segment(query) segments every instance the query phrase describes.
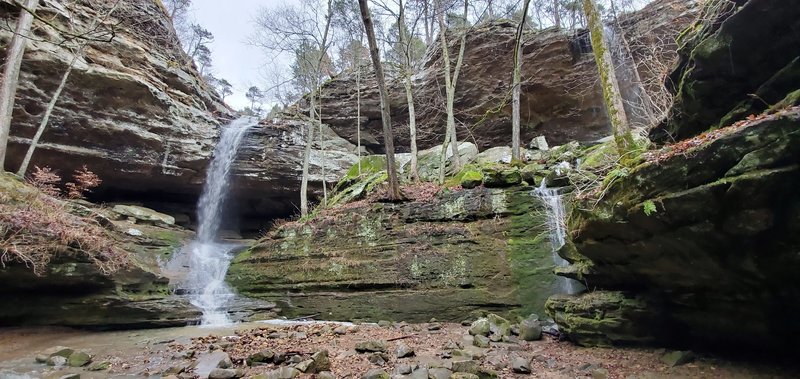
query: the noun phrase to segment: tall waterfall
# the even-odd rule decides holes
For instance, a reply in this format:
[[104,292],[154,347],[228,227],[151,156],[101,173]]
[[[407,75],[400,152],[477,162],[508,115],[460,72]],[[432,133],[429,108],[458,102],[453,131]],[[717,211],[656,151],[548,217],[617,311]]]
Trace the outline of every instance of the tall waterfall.
[[[557,254],[559,249],[564,246],[566,239],[566,225],[565,210],[561,194],[559,192],[559,188],[546,188],[546,180],[543,180],[541,186],[533,190],[533,194],[542,200],[546,207],[550,242],[554,264],[559,267],[564,267],[570,264]],[[581,290],[581,284],[575,280],[559,276],[557,280],[557,293],[575,294]]]
[[235,295],[224,279],[232,257],[231,251],[237,246],[217,241],[224,207],[228,192],[230,174],[240,144],[248,129],[257,124],[258,120],[249,116],[235,120],[223,128],[206,176],[206,181],[198,205],[198,226],[196,239],[184,247],[183,255],[188,261],[188,273],[183,286],[190,296],[191,303],[203,311],[202,325],[219,325],[231,323],[225,308]]

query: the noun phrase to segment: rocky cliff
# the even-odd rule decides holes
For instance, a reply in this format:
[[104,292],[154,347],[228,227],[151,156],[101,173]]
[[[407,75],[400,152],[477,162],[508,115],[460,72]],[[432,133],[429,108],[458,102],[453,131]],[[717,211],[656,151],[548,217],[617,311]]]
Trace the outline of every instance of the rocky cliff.
[[[596,70],[586,30],[571,35],[562,30],[529,31],[524,35],[521,96],[522,138],[526,142],[539,135],[545,135],[550,142],[561,144],[572,140],[589,141],[605,137],[609,131],[596,78]],[[508,20],[474,26],[467,34],[465,54],[455,99],[456,118],[467,126],[459,128],[459,138],[475,143],[482,150],[490,147],[509,145],[510,139],[512,54],[516,24]],[[640,11],[621,17],[620,23],[643,81],[647,86],[662,81],[663,67],[668,67],[675,56],[674,39],[692,20],[696,11],[694,1],[680,0],[655,1]],[[428,52],[420,72],[413,77],[419,142],[423,148],[442,143],[444,119],[444,80],[442,75],[441,50],[438,43]],[[341,136],[354,143],[356,139],[356,76],[346,73],[326,83],[322,91],[322,118]],[[382,139],[378,93],[373,75],[366,74],[361,83],[362,143],[375,151],[381,151]],[[388,82],[397,147],[402,150],[408,147],[407,109],[404,90],[401,81],[395,79]],[[458,38],[451,38],[450,52],[454,55],[458,50]]]
[[504,312],[516,310],[520,313],[541,312],[545,298],[554,291],[556,277],[552,275],[553,263],[542,203],[532,196],[532,187],[517,186],[508,188],[477,188],[468,190],[448,191],[422,199],[397,204],[361,201],[322,213],[305,223],[285,224],[236,258],[230,267],[227,279],[241,294],[277,302],[287,317],[318,314],[320,318],[339,320],[367,319],[424,322],[434,317],[440,320],[460,321],[474,311],[490,310]]
[[[683,346],[704,345],[750,355],[760,349],[779,353],[796,343],[800,330],[794,320],[800,289],[793,277],[800,267],[797,252],[800,248],[800,198],[796,190],[800,180],[800,111],[797,94],[800,86],[795,77],[798,48],[782,50],[800,43],[797,7],[778,0],[749,0],[721,17],[711,30],[708,24],[698,24],[685,36],[694,41],[683,50],[682,61],[671,77],[680,78],[674,117],[655,134],[668,131],[675,136],[693,136],[645,155],[645,162],[626,175],[616,177],[601,200],[579,204],[569,221],[573,242],[560,253],[574,265],[562,273],[585,282],[589,288],[599,290],[579,297],[551,297],[546,308],[571,339],[585,345],[658,342]],[[753,89],[769,96],[769,110],[759,115],[764,106],[749,102]],[[732,70],[748,80],[731,80]],[[775,56],[758,53],[776,51]],[[710,128],[715,130],[695,135]]]
[[[32,165],[49,166],[66,174],[85,164],[105,181],[95,196],[95,200],[139,201],[167,211],[192,214],[219,131],[234,115],[200,77],[181,49],[170,21],[158,0],[122,1],[106,22],[105,31],[114,31],[109,42],[106,34],[89,41],[82,59],[77,60],[32,161]],[[7,170],[16,171],[54,91],[74,56],[65,42],[65,30],[87,30],[103,8],[88,0],[73,2],[67,8],[61,1],[43,1],[37,13],[53,26],[37,20],[24,57],[12,124]],[[299,186],[305,130],[297,120],[278,120],[260,125],[246,138],[244,152],[236,167],[240,205],[263,220],[292,213]],[[326,181],[334,183],[355,160],[354,148],[332,133],[327,133],[325,144],[329,153]],[[321,150],[314,149],[311,170],[311,189],[321,188]],[[0,17],[12,29],[20,9],[4,1],[0,6]],[[11,36],[9,28],[0,28],[0,40],[5,47]]]

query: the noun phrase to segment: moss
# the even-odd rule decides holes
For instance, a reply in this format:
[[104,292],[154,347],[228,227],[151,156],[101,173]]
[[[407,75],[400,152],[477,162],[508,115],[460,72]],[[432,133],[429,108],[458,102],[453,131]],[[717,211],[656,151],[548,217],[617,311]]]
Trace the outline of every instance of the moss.
[[463,171],[460,173],[460,177],[459,181],[460,185],[464,188],[473,188],[478,186],[482,184],[484,178],[482,172],[477,170],[469,170],[467,171]]

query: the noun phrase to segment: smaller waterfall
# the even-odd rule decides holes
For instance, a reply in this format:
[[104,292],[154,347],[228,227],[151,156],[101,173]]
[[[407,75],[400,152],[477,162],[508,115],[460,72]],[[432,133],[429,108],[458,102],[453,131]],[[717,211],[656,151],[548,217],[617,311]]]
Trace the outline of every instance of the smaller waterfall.
[[[546,207],[550,242],[554,264],[559,267],[564,267],[570,264],[557,254],[559,250],[566,242],[566,216],[562,196],[559,192],[559,188],[546,188],[546,180],[543,180],[541,186],[533,190],[533,194],[542,200]],[[581,284],[575,280],[558,276],[558,286],[557,291],[560,293],[573,294],[578,293],[581,289]]]
[[237,245],[217,241],[229,186],[229,179],[240,143],[249,128],[257,124],[258,120],[250,117],[243,117],[232,122],[223,128],[206,176],[206,181],[198,205],[198,226],[196,239],[182,249],[178,256],[187,261],[175,264],[188,266],[188,273],[182,284],[184,291],[189,294],[191,303],[203,311],[202,325],[223,325],[231,322],[227,313],[227,306],[235,296],[232,290],[224,281],[232,256],[231,252]]

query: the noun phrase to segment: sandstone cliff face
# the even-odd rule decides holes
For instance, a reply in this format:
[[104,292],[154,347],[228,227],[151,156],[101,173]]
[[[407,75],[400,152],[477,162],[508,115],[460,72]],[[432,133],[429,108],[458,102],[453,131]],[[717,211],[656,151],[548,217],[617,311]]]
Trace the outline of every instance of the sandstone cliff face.
[[[795,94],[800,88],[793,76],[784,76],[785,55],[752,57],[752,49],[766,51],[799,41],[798,34],[770,36],[769,32],[795,26],[777,25],[757,31],[766,34],[747,49],[748,38],[730,37],[730,32],[745,23],[773,20],[794,13],[787,22],[797,23],[797,8],[782,1],[750,0],[723,22],[715,32],[694,27],[695,49],[684,57],[675,76],[682,78],[676,112],[702,108],[701,113],[686,113],[666,123],[677,136],[695,135],[699,125],[711,125],[710,119],[738,114],[749,90],[743,82],[729,79],[730,70],[707,71],[711,68],[735,66],[738,73],[754,73],[753,81],[771,77],[770,95],[782,100],[766,115],[739,120],[733,126],[668,145],[609,188],[600,203],[578,205],[569,222],[574,244],[562,250],[562,256],[574,263],[564,274],[584,281],[589,288],[603,290],[578,297],[555,296],[547,303],[548,311],[574,341],[588,345],[657,342],[686,346],[702,344],[725,349],[736,347],[740,353],[761,349],[777,352],[796,343],[800,330],[794,320],[800,289],[793,277],[800,267],[797,252],[800,247],[800,198],[796,189],[800,182],[800,111]],[[718,50],[718,41],[727,41],[737,48]],[[704,54],[711,47],[723,53]]]
[[[523,141],[529,141],[536,136],[545,135],[550,142],[561,144],[572,140],[589,141],[606,136],[609,130],[596,77],[596,71],[587,32],[583,31],[573,35],[555,29],[526,33],[523,50],[521,110]],[[510,141],[511,97],[510,93],[515,24],[501,21],[486,25],[479,25],[467,35],[465,55],[455,99],[456,118],[467,126],[459,128],[459,138],[476,143],[481,150],[489,147],[509,145]],[[637,13],[624,16],[621,21],[625,36],[633,47],[632,53],[645,83],[661,82],[663,73],[642,62],[653,59],[668,63],[674,56],[674,38],[691,20],[695,11],[694,2],[683,0],[656,1]],[[442,143],[444,121],[444,87],[440,49],[438,43],[428,53],[421,71],[414,78],[419,143],[423,148]],[[344,74],[326,83],[322,91],[323,119],[340,135],[352,142],[356,142],[356,79],[354,74]],[[382,137],[380,120],[379,99],[373,75],[366,75],[362,80],[362,134],[362,143],[376,151],[381,151]],[[408,148],[407,112],[404,88],[399,80],[390,80],[389,86],[396,144],[400,150]],[[664,49],[657,52],[636,47],[659,40]],[[451,38],[450,52],[454,56],[458,50],[458,38]]]
[[[205,173],[221,128],[235,115],[201,79],[180,48],[169,20],[157,0],[124,1],[110,18],[115,34],[110,42],[90,42],[83,58],[77,61],[32,161],[32,165],[49,166],[66,175],[85,164],[105,182],[95,195],[98,200],[140,201],[161,209],[191,213],[204,181]],[[305,130],[301,121],[278,120],[257,126],[244,141],[244,152],[237,163],[235,172],[241,205],[264,220],[272,216],[284,216],[294,211],[300,179]],[[36,20],[33,32],[37,38],[30,41],[24,58],[12,124],[7,170],[16,171],[48,103],[73,55],[61,42],[66,36]],[[328,131],[325,142],[328,175],[321,177],[322,147],[316,147],[312,153],[311,189],[320,189],[322,181],[335,182],[355,160],[354,147]],[[77,1],[67,9],[59,1],[44,1],[38,13],[66,31],[71,19],[76,30],[87,30],[97,10],[86,1]],[[4,2],[0,7],[0,18],[12,26],[20,10]],[[3,27],[0,34],[3,45],[10,40],[11,32]]]
[[337,320],[369,319],[424,322],[434,317],[440,320],[459,321],[474,311],[506,312],[514,310],[520,313],[541,312],[545,298],[554,292],[557,278],[552,274],[553,262],[547,234],[543,205],[532,196],[533,187],[518,186],[507,188],[479,188],[440,194],[431,200],[400,203],[356,203],[330,214],[324,213],[302,225],[288,224],[273,232],[236,258],[229,269],[227,279],[241,294],[278,303],[285,315],[292,317],[318,313],[322,318]]

